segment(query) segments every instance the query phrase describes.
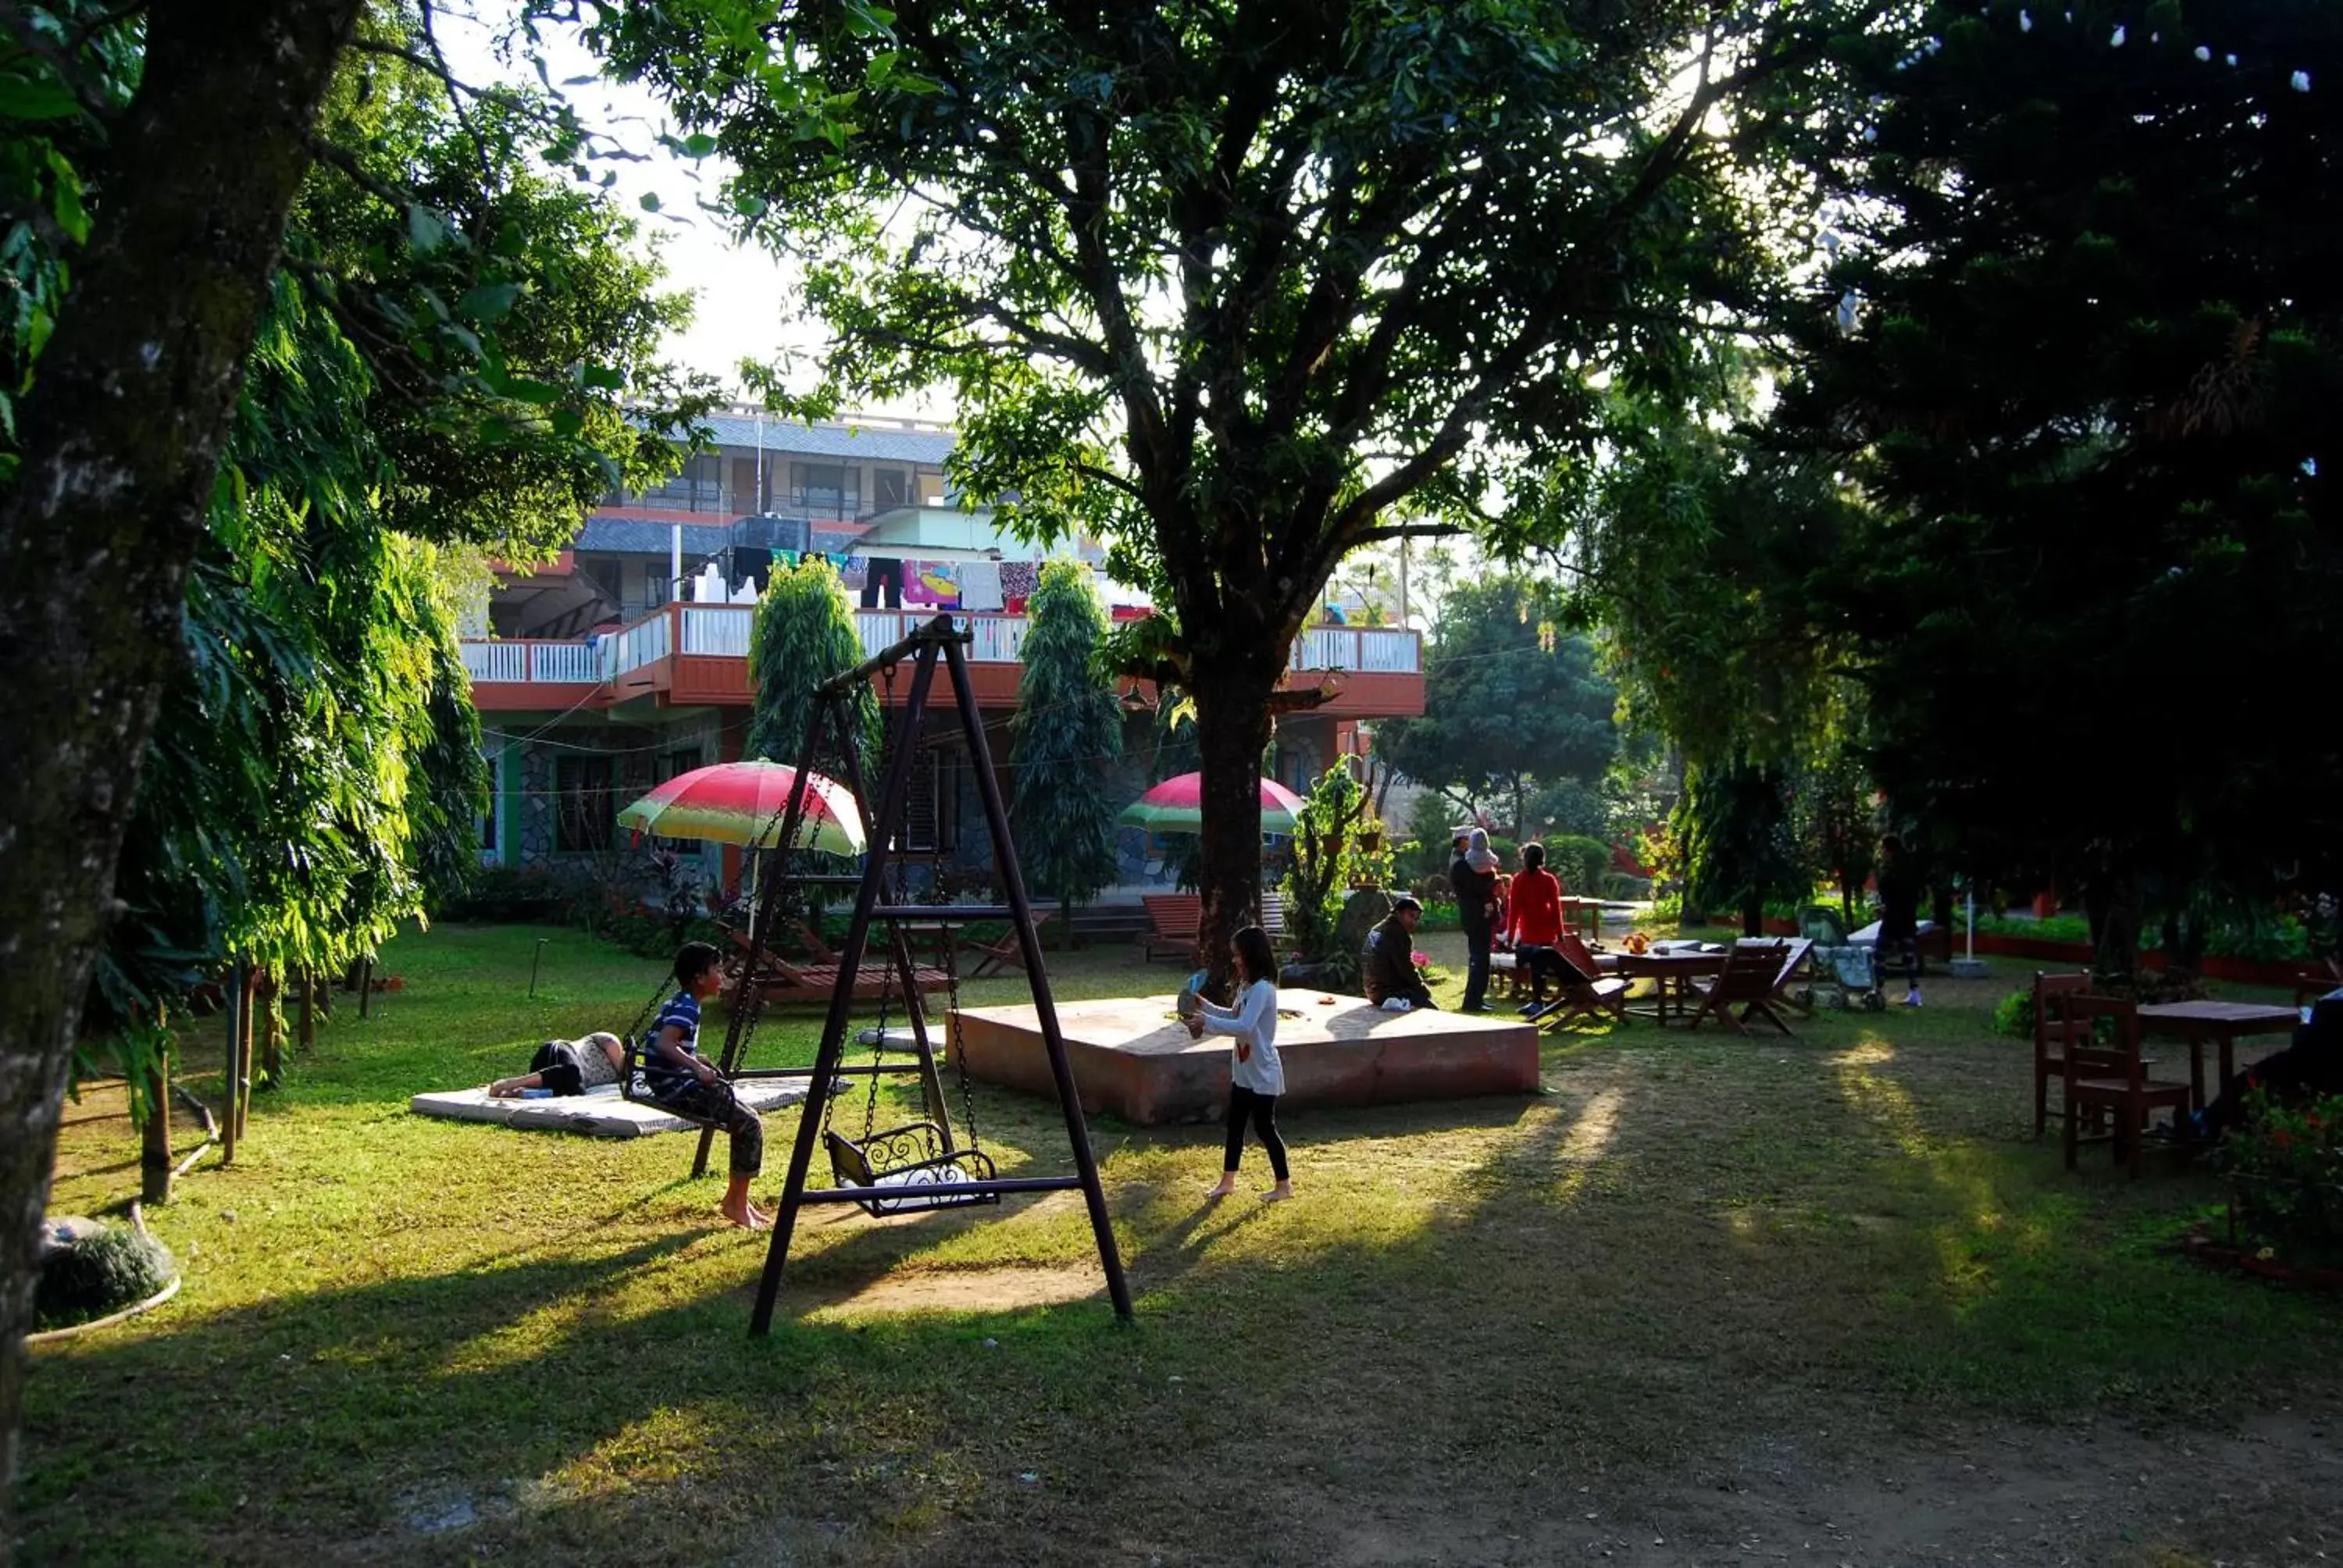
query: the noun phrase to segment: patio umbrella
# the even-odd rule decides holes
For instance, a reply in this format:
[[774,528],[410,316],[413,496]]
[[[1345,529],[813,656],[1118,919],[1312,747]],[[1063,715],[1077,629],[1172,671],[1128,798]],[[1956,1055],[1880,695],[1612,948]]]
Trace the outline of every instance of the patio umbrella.
[[[1120,821],[1155,831],[1195,833],[1201,830],[1202,774],[1189,773],[1169,779],[1152,788],[1121,813]],[[1263,831],[1292,833],[1302,800],[1292,791],[1265,777],[1258,782]]]
[[[641,833],[767,848],[778,839],[798,770],[791,767],[759,759],[703,767],[677,776],[618,813],[618,820]],[[799,844],[845,855],[860,854],[867,846],[856,798],[842,784],[817,773],[810,778],[804,808],[808,826],[800,829]]]

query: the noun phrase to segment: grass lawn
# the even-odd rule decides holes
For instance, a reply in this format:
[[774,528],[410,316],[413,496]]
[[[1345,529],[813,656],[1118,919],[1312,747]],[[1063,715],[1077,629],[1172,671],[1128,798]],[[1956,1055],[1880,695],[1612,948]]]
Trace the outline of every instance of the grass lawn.
[[[1547,1039],[1542,1095],[1285,1116],[1300,1201],[1201,1202],[1219,1160],[1218,1130],[1094,1126],[1139,1321],[1112,1320],[1076,1195],[878,1222],[841,1209],[808,1211],[775,1334],[745,1336],[761,1241],[712,1223],[721,1177],[689,1181],[686,1137],[611,1142],[413,1118],[407,1097],[522,1070],[538,1039],[625,1026],[652,993],[659,968],[559,930],[445,927],[387,951],[406,986],[362,1022],[347,1003],[281,1091],[259,1095],[235,1168],[201,1167],[151,1223],[188,1266],[178,1299],[140,1321],[35,1352],[21,1493],[29,1563],[2304,1563],[2343,1553],[2337,1302],[2200,1271],[2164,1249],[2218,1185],[2159,1165],[2134,1184],[2097,1156],[2075,1176],[2031,1136],[2026,1047],[1986,1033],[1986,1011],[2024,968],[1969,986],[1933,980],[1924,1010],[1818,1017],[1790,1041],[1629,1027]],[[69,1110],[53,1209],[93,1212],[136,1191],[136,1142],[114,1091]],[[1053,1106],[980,1087],[979,1121],[1005,1173],[1070,1168]],[[1052,965],[1062,998],[1170,990],[1173,970],[1088,950]],[[803,1014],[759,1031],[759,1060],[809,1060],[816,1020]],[[771,1193],[797,1115],[768,1118]],[[968,986],[976,1002],[1021,998],[1014,978]],[[538,999],[524,994],[537,938],[548,938]],[[1461,970],[1461,938],[1423,943]]]

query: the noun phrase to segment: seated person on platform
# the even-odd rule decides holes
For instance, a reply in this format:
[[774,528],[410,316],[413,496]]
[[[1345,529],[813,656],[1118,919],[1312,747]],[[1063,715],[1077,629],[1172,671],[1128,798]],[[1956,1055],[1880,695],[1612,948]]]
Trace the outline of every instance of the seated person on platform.
[[1404,894],[1394,900],[1391,913],[1368,934],[1363,955],[1363,989],[1370,1002],[1385,1010],[1397,1011],[1435,1007],[1426,985],[1413,960],[1413,939],[1423,911],[1419,900]]
[[[1514,880],[1507,931],[1518,965],[1531,976],[1531,1000],[1519,1010],[1523,1015],[1534,1017],[1561,1003],[1561,989],[1588,980],[1556,950],[1563,931],[1560,881],[1544,866],[1545,855],[1542,845],[1531,842],[1521,849],[1524,869]],[[1543,996],[1545,980],[1551,974],[1558,990],[1554,1002],[1545,1002]]]
[[724,1128],[730,1137],[729,1184],[719,1211],[734,1225],[759,1230],[770,1222],[749,1200],[749,1183],[761,1168],[762,1126],[757,1111],[740,1102],[717,1069],[696,1052],[701,1000],[718,994],[723,985],[719,953],[709,943],[686,942],[676,957],[673,973],[679,990],[662,1008],[645,1041],[643,1079],[655,1102],[693,1120]]
[[2314,1002],[2308,1021],[2295,1028],[2289,1046],[2265,1058],[2239,1075],[2215,1101],[2191,1118],[2197,1137],[2208,1141],[2219,1139],[2242,1115],[2242,1097],[2248,1086],[2259,1088],[2281,1101],[2292,1104],[2343,1091],[2343,988],[2338,988]]
[[594,1088],[618,1082],[624,1060],[624,1044],[618,1035],[598,1031],[576,1040],[548,1040],[535,1053],[529,1073],[492,1082],[488,1091],[491,1096],[508,1097],[539,1089],[556,1096],[578,1095]]

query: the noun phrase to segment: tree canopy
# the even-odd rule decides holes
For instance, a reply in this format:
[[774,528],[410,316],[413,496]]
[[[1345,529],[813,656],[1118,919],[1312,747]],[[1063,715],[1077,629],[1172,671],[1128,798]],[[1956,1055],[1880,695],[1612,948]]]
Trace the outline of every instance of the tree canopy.
[[[1118,575],[1151,586],[1173,628],[1151,666],[1193,692],[1203,766],[1206,930],[1222,939],[1252,899],[1259,869],[1254,773],[1278,699],[1289,647],[1343,553],[1416,527],[1475,528],[1514,539],[1539,532],[1600,446],[1609,386],[1673,392],[1693,373],[1701,312],[1751,299],[1769,275],[1762,160],[1768,116],[1855,6],[1725,9],[1689,4],[1258,4],[917,6],[887,19],[861,5],[792,9],[778,48],[769,11],[735,0],[680,0],[656,8],[597,5],[595,35],[616,68],[647,80],[740,169],[730,194],[747,233],[804,261],[808,308],[831,333],[818,391],[775,401],[807,413],[940,384],[957,399],[960,481],[1041,532],[1080,528],[1107,539]],[[804,134],[809,107],[852,98],[854,131],[834,138]]]
[[1531,578],[1505,575],[1459,585],[1445,597],[1425,654],[1424,714],[1419,718],[1386,719],[1375,725],[1375,752],[1410,779],[1448,792],[1464,806],[1497,805],[1514,839],[1529,837],[1528,805],[1543,786],[1569,780],[1589,789],[1601,781],[1616,751],[1615,689],[1596,672],[1596,651],[1587,637],[1564,629],[1562,595]]
[[2330,783],[2343,766],[2343,732],[2303,712],[2298,693],[2334,689],[2343,673],[2343,509],[2337,507],[2337,403],[2343,383],[2343,11],[2302,0],[2247,0],[2228,5],[1929,6],[1913,35],[1849,53],[1852,91],[1823,122],[1816,165],[1835,208],[1834,261],[1795,325],[1801,354],[1773,438],[1847,475],[1867,503],[1834,554],[1806,575],[1807,613],[1838,635],[1866,689],[1874,773],[1897,809],[1957,843],[1967,866],[2026,888],[2056,877],[2091,892],[2096,912],[2149,902],[2177,911],[2208,890],[2267,894],[2290,878],[2325,888],[2343,864],[2343,811]]

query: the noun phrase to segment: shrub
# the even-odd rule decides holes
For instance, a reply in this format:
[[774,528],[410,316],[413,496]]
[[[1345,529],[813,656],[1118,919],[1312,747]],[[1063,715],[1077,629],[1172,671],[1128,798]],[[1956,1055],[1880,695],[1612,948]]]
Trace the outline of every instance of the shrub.
[[1992,1029],[1996,1034],[2031,1040],[2035,1026],[2035,999],[2030,986],[2012,992],[1996,1004],[1992,1016]]
[[2343,1094],[2290,1106],[2267,1090],[2252,1086],[2243,1099],[2243,1122],[2227,1142],[2232,1188],[2231,1214],[2241,1238],[2296,1263],[2329,1266],[2343,1261]]
[[1548,866],[1574,894],[1584,894],[1601,888],[1613,859],[1610,846],[1593,837],[1564,835],[1544,840]]
[[43,1328],[63,1327],[104,1316],[156,1295],[176,1274],[176,1263],[164,1245],[144,1231],[119,1226],[104,1226],[48,1253],[43,1261],[37,1285],[36,1315]]

